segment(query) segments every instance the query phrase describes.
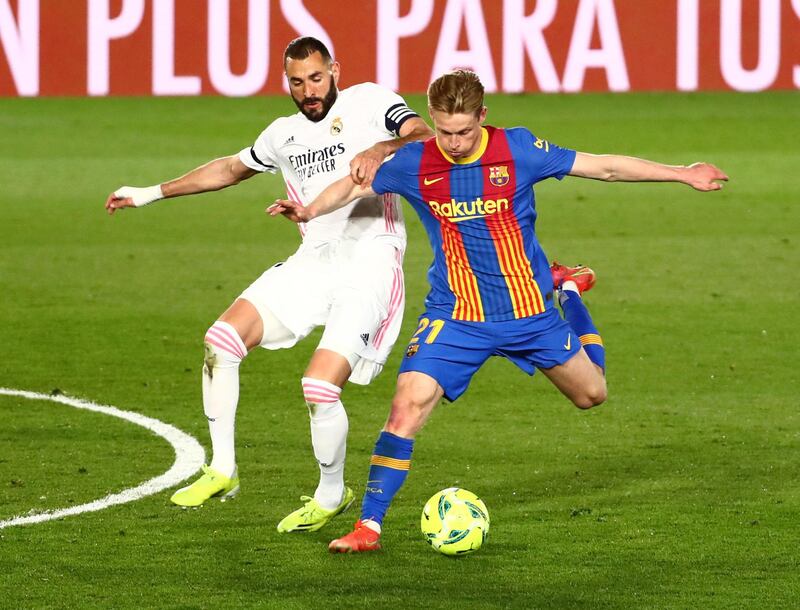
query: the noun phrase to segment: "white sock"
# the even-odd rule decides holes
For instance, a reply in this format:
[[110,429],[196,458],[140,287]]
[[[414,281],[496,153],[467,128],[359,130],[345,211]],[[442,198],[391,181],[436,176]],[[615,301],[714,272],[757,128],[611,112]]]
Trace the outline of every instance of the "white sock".
[[235,329],[228,323],[217,321],[208,330],[205,337],[205,355],[202,386],[204,411],[208,421],[213,453],[210,467],[226,476],[233,477],[236,471],[235,446],[235,418],[239,395],[239,364],[247,353],[247,349]]
[[372,519],[362,520],[362,525],[369,528],[379,534],[381,533],[381,525]]
[[313,498],[324,508],[329,510],[335,508],[341,503],[344,493],[344,469],[346,453],[346,442],[349,426],[347,414],[339,398],[342,389],[325,381],[303,377],[302,383],[305,400],[309,410],[312,445],[320,470],[320,480]]
[[563,301],[569,296],[563,293],[565,292],[570,291],[580,294],[577,284],[571,280],[565,280],[561,285],[559,293],[559,303],[563,303]]

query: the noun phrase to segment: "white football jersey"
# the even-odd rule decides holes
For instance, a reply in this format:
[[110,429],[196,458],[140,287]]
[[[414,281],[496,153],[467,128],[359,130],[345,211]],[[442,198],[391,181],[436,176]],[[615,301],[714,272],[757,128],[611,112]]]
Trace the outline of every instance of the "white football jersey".
[[[330,184],[350,173],[350,163],[355,155],[379,142],[395,137],[405,120],[418,115],[393,91],[373,83],[363,83],[342,90],[325,118],[317,123],[307,119],[301,112],[276,119],[260,134],[253,146],[242,150],[238,155],[244,164],[257,171],[281,172],[286,184],[288,198],[307,205]],[[304,243],[315,243],[346,239],[358,240],[380,238],[391,240],[398,249],[405,251],[406,235],[401,206],[396,194],[358,199],[340,209],[301,225]]]

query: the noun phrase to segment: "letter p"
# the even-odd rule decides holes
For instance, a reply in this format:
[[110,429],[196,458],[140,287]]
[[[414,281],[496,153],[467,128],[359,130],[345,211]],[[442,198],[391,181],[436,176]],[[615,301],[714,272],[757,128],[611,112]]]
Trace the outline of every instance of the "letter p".
[[109,94],[109,42],[114,39],[124,38],[136,30],[141,23],[144,13],[144,0],[123,0],[121,12],[117,17],[111,18],[110,13],[110,0],[89,0],[88,9],[88,76],[87,89],[89,94],[95,96],[101,96]]

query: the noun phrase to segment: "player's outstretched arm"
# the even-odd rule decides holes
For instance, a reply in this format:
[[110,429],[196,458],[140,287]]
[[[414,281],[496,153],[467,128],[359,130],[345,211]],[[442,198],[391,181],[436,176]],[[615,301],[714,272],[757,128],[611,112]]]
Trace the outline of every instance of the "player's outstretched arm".
[[373,189],[354,183],[349,175],[331,184],[314,199],[307,207],[298,202],[279,199],[265,210],[272,216],[281,214],[294,222],[307,222],[315,217],[329,213],[344,206],[355,199],[368,196],[375,195]]
[[404,122],[401,126],[399,132],[400,137],[390,140],[379,142],[367,149],[357,154],[350,163],[351,180],[366,187],[370,186],[380,166],[387,157],[393,154],[403,146],[408,143],[433,137],[434,133],[421,117],[412,117]]
[[659,182],[680,182],[686,184],[699,191],[713,191],[722,189],[722,182],[728,180],[728,176],[714,165],[707,163],[697,163],[687,166],[671,166],[639,158],[616,155],[596,155],[578,152],[569,175],[606,181],[642,182],[648,181]]
[[176,179],[160,184],[147,187],[136,187],[124,186],[119,188],[108,196],[105,206],[108,213],[112,214],[118,209],[129,207],[142,207],[160,199],[213,191],[237,184],[243,180],[251,177],[258,172],[244,165],[237,155],[213,160]]

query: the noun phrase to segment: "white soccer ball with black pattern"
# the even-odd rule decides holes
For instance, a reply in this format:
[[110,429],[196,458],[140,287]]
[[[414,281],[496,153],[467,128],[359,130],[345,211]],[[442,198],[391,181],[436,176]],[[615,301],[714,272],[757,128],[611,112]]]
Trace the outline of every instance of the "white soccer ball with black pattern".
[[464,489],[451,487],[434,494],[424,506],[421,518],[421,529],[427,541],[436,551],[449,556],[456,556],[471,553],[479,549],[485,540],[489,530],[490,522],[488,511],[484,503],[477,495]]

